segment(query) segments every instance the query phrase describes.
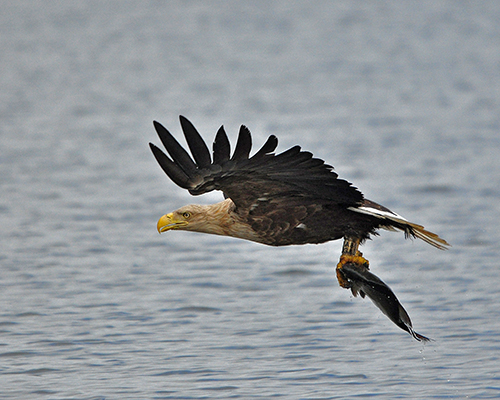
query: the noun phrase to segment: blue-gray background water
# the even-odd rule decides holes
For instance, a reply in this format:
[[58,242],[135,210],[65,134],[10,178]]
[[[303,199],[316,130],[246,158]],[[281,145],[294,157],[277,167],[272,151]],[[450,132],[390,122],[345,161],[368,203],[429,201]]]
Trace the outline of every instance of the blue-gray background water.
[[[275,398],[298,399],[389,398],[420,399],[466,398],[500,398],[500,277],[498,244],[500,212],[500,2],[432,1],[403,2],[257,1],[21,1],[0,3],[0,397],[7,399],[140,399]],[[280,137],[279,151],[298,144],[334,165],[340,176],[355,183],[367,196],[446,238],[454,247],[444,253],[418,241],[405,241],[403,234],[384,233],[362,247],[373,271],[392,287],[411,315],[417,331],[436,340],[424,346],[393,325],[368,299],[353,298],[349,291],[339,288],[334,274],[342,243],[274,248],[229,238],[181,232],[156,233],[156,221],[161,215],[191,202],[210,203],[221,199],[219,192],[194,199],[164,176],[149,151],[148,142],[159,143],[151,123],[155,118],[179,136],[178,114],[189,117],[209,143],[222,123],[234,143],[240,123],[250,127],[257,147],[272,133]]]

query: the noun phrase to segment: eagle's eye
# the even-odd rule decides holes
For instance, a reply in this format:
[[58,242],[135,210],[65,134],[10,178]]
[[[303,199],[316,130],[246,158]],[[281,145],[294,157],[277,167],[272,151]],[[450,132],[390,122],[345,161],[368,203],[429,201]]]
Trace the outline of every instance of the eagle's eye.
[[185,219],[189,219],[191,217],[191,213],[189,212],[183,212],[182,215]]

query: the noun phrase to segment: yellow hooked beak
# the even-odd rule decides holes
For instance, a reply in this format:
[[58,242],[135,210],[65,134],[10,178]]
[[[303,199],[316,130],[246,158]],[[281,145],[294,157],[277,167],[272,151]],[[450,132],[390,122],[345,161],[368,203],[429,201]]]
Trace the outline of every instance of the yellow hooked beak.
[[159,233],[165,232],[172,229],[176,229],[180,227],[184,226],[188,224],[188,222],[184,220],[175,220],[173,212],[168,214],[164,215],[158,220],[157,227],[157,229]]

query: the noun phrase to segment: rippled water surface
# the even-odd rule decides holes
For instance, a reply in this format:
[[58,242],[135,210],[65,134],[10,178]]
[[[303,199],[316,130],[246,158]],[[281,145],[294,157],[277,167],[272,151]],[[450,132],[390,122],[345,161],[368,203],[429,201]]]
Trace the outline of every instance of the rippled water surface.
[[[387,398],[422,399],[465,398],[500,398],[499,192],[500,110],[500,3],[494,1],[474,3],[450,1],[381,2],[178,2],[92,1],[70,2],[19,1],[0,4],[0,225],[0,395],[6,399],[139,399],[277,398],[296,399]],[[280,137],[280,151],[296,143],[335,166],[338,173],[361,189],[367,197],[444,236],[454,247],[443,253],[419,241],[405,241],[402,234],[383,233],[362,248],[374,272],[392,287],[413,318],[416,330],[435,339],[424,347],[395,326],[366,299],[355,298],[337,285],[334,270],[342,243],[274,248],[228,238],[176,232],[158,236],[155,223],[160,216],[187,203],[219,201],[219,193],[195,198],[169,181],[156,164],[146,144],[158,141],[151,123],[156,118],[179,136],[178,114],[187,115],[209,142],[223,123],[233,142],[241,122],[251,129],[257,146],[271,133]]]

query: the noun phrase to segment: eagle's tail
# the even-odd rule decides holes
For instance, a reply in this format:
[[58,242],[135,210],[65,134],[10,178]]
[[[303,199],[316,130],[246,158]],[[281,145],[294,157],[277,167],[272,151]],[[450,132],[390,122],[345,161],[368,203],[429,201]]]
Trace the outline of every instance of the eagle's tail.
[[423,226],[410,222],[403,217],[380,205],[369,200],[364,200],[363,204],[358,207],[349,207],[350,210],[375,217],[386,221],[386,224],[381,220],[381,227],[388,230],[400,230],[404,231],[406,236],[418,238],[439,249],[443,250],[450,246],[446,241],[438,236],[438,235],[426,230]]

